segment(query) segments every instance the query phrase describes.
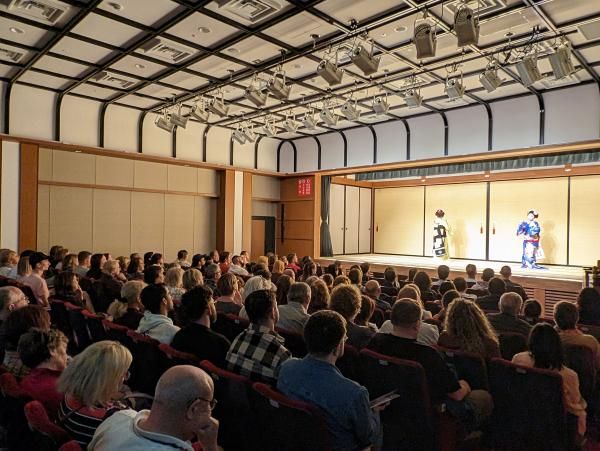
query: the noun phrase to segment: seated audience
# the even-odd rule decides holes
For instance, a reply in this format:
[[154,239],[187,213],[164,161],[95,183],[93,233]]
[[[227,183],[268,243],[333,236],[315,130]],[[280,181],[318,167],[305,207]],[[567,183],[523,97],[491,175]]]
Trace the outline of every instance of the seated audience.
[[364,289],[364,293],[374,301],[376,307],[381,309],[384,311],[391,310],[391,306],[390,303],[382,299],[380,299],[382,294],[381,288],[379,282],[376,280],[370,280],[365,283]]
[[21,360],[30,370],[29,374],[23,378],[20,385],[32,398],[41,402],[52,419],[56,418],[63,396],[57,389],[57,381],[67,364],[67,348],[68,340],[62,332],[54,329],[47,330],[32,328],[22,335],[18,344],[18,352]]
[[181,311],[185,326],[174,335],[171,346],[180,351],[193,354],[200,360],[207,360],[224,369],[226,356],[231,344],[227,338],[211,330],[211,324],[216,321],[217,313],[210,289],[200,286],[184,294],[181,301]]
[[120,266],[117,260],[108,260],[104,263],[102,273],[98,281],[94,285],[95,294],[94,305],[97,312],[106,312],[110,304],[115,300],[120,299],[121,288],[123,287],[123,280],[119,277],[120,273]]
[[305,282],[311,277],[317,276],[316,275],[317,270],[317,266],[314,262],[310,261],[305,264],[304,263],[302,274],[299,279],[301,281]]
[[282,274],[278,279],[276,283],[276,299],[278,305],[283,305],[287,303],[287,299],[288,293],[292,284],[295,283],[293,278],[286,274]]
[[292,269],[295,273],[299,273],[302,269],[298,264],[298,257],[296,253],[291,253],[287,255],[287,264],[286,268]]
[[143,410],[139,412],[130,409],[118,411],[100,425],[88,447],[89,451],[140,450],[166,451],[171,450],[192,450],[191,440],[198,439],[204,451],[218,451],[217,441],[219,422],[212,417],[212,411],[216,403],[213,380],[202,369],[187,365],[180,365],[167,370],[158,381],[155,396],[150,410]]
[[511,274],[512,276],[512,271],[510,266],[505,265],[501,268],[500,273],[505,283],[507,292],[514,292],[520,295],[524,302],[529,298],[528,297],[525,291],[521,285],[510,280]]
[[143,258],[138,255],[131,258],[129,264],[127,268],[126,275],[129,280],[139,280],[144,281],[144,267],[145,269]]
[[106,262],[106,258],[104,254],[96,253],[91,256],[90,261],[90,268],[86,274],[87,278],[94,280],[100,279],[102,272],[102,268],[105,262]]
[[[252,292],[245,298],[245,306],[250,322],[249,327],[235,338],[226,357],[227,369],[235,373],[240,374],[253,380],[271,384],[276,382],[280,366],[283,362],[291,357],[290,352],[284,347],[284,339],[275,332],[275,325],[278,319],[278,310],[274,292],[266,288]],[[259,276],[249,279],[248,283],[255,278],[263,279]]]
[[501,278],[493,277],[488,284],[488,288],[489,294],[485,296],[479,297],[476,302],[481,309],[488,311],[499,311],[499,301],[501,296],[506,292],[506,288],[505,283]]
[[362,281],[363,275],[361,270],[357,267],[353,268],[352,267],[348,273],[348,277],[350,281],[351,284],[356,286],[360,289],[362,289]]
[[[416,341],[421,344],[431,346],[436,346],[439,338],[439,330],[436,325],[423,322],[423,320],[431,318],[431,313],[424,310],[423,306],[420,300],[418,289],[411,286],[413,284],[407,284],[400,291],[396,303],[401,299],[408,299],[417,303],[421,308],[421,319],[422,321],[418,332]],[[379,333],[392,334],[394,326],[391,320],[386,320],[379,330]]]
[[248,272],[244,267],[242,257],[235,255],[232,259],[229,268],[228,272],[229,272],[235,275],[243,277],[249,277],[250,274]]
[[325,284],[330,292],[333,287],[334,277],[330,274],[324,274],[321,279]]
[[205,266],[204,279],[204,286],[210,288],[213,292],[213,296],[218,297],[220,296],[220,293],[218,292],[217,283],[221,276],[222,272],[218,264],[213,263]]
[[93,313],[96,312],[89,294],[81,289],[78,276],[74,272],[68,271],[64,271],[54,276],[54,296],[58,299],[84,308]]
[[179,267],[172,267],[166,271],[164,282],[171,297],[174,302],[179,303],[183,294],[187,291],[183,288],[183,279],[184,270]]
[[29,260],[29,255],[23,255],[23,252],[20,257],[14,277],[12,276],[12,272],[10,277],[15,279],[20,282],[24,278],[32,274],[32,269]]
[[144,281],[147,285],[156,284],[164,284],[164,270],[161,266],[157,265],[150,265],[145,267],[144,272]]
[[407,277],[407,282],[410,283],[414,283],[414,279],[416,275],[419,271],[418,268],[410,268]]
[[492,413],[492,399],[488,392],[481,390],[472,390],[467,382],[463,380],[459,380],[449,368],[439,353],[431,347],[417,343],[416,340],[421,323],[421,308],[417,302],[409,299],[399,299],[392,308],[391,319],[393,326],[392,334],[376,334],[366,348],[382,354],[402,359],[415,361],[423,366],[428,384],[430,397],[433,404],[445,403],[449,412],[459,419],[469,429],[475,428]]
[[475,290],[484,291],[488,290],[488,286],[489,282],[494,276],[495,274],[493,269],[489,268],[485,268],[482,273],[481,280],[475,283],[471,288],[471,289]]
[[51,321],[48,311],[39,305],[28,305],[12,311],[8,316],[6,320],[5,333],[5,344],[3,364],[2,365],[3,369],[12,374],[17,378],[21,378],[25,376],[29,373],[29,368],[22,362],[18,353],[18,344],[21,336],[27,332],[32,328],[38,328],[45,331],[50,330]]
[[206,256],[203,254],[195,254],[192,258],[191,268],[194,268],[200,270],[198,271],[202,271],[202,269],[206,263]]
[[437,290],[440,297],[441,297],[448,291],[452,290],[456,291],[456,288],[454,282],[447,280],[446,280],[439,285]]
[[446,265],[439,265],[437,269],[438,279],[438,280],[432,283],[432,287],[439,287],[442,283],[446,282],[450,274],[450,268]]
[[128,327],[129,329],[136,330],[143,316],[144,308],[141,302],[141,293],[146,285],[141,280],[132,280],[125,283],[121,290],[121,299],[126,302],[122,302],[121,300],[115,301],[109,306],[108,313],[113,319],[114,323]]
[[374,300],[368,296],[364,295],[361,295],[361,306],[359,312],[354,320],[354,324],[361,326],[366,327],[370,329],[374,332],[378,331],[377,325],[369,321],[374,313],[376,308]]
[[4,287],[0,287],[0,358],[2,355],[5,347],[6,331],[6,320],[11,312],[28,305],[30,301],[19,288],[8,286]]
[[282,275],[285,268],[284,262],[280,260],[276,260],[273,265],[272,270],[272,277],[271,279],[274,284],[276,284],[279,278]]
[[523,310],[523,315],[522,319],[532,326],[541,322],[540,317],[542,313],[542,306],[537,300],[533,299],[529,299],[524,303]]
[[226,251],[225,251],[220,254],[219,263],[219,267],[222,275],[228,272],[231,265],[231,256],[230,252]]
[[479,355],[485,359],[497,358],[501,357],[498,339],[495,334],[488,320],[482,310],[476,304],[471,301],[457,298],[449,305],[445,319],[444,330],[441,334],[438,341],[438,345],[446,348],[455,349]]
[[460,299],[461,297],[460,293],[455,290],[450,290],[443,294],[441,302],[443,308],[432,318],[443,325],[445,321],[447,312],[449,307],[456,299]]
[[342,375],[335,365],[337,359],[343,356],[346,333],[345,321],[343,317],[335,312],[324,310],[313,314],[305,325],[304,334],[308,355],[302,359],[291,358],[282,365],[277,385],[278,390],[288,397],[315,405],[323,412],[332,440],[332,450],[359,450],[368,449],[377,442],[380,431],[379,415],[370,407],[368,391],[364,387]]
[[291,268],[287,268],[283,271],[283,275],[285,275],[289,276],[292,280],[294,283],[296,279],[296,273]]
[[31,274],[20,278],[21,283],[31,288],[36,302],[43,307],[49,307],[49,291],[48,286],[44,278],[44,274],[50,266],[49,257],[41,252],[34,252],[29,257],[29,263],[31,266]]
[[437,299],[437,295],[431,289],[432,285],[431,280],[428,274],[422,271],[420,271],[415,274],[413,282],[420,290],[420,296],[423,303],[435,301]]
[[477,270],[476,265],[472,264],[467,264],[466,269],[466,280],[467,284],[476,284],[477,282],[476,278],[477,274]]
[[362,284],[364,285],[371,277],[370,267],[370,263],[368,262],[362,262],[359,266],[360,269],[363,275],[362,280]]
[[488,314],[488,318],[490,323],[498,335],[504,332],[513,333],[519,333],[523,335],[528,336],[531,329],[531,326],[526,322],[518,317],[521,311],[522,301],[521,297],[515,293],[504,293],[500,298],[499,305],[500,313],[492,314]]
[[[78,266],[78,261],[77,256],[78,255],[69,253],[65,255],[60,264],[60,271],[63,272],[67,271],[72,272],[73,272],[76,267]],[[58,269],[58,264],[57,267]]]
[[80,251],[77,256],[78,265],[72,270],[80,277],[86,277],[88,271],[89,271],[91,263],[91,258],[92,254],[88,251]]
[[140,321],[137,330],[138,333],[146,335],[162,343],[170,344],[175,334],[179,331],[179,327],[174,325],[172,319],[167,316],[173,309],[173,304],[166,288],[163,284],[147,285],[142,291],[140,297],[145,310],[143,317]]
[[295,282],[290,287],[287,296],[287,303],[278,307],[279,311],[279,319],[276,325],[279,328],[287,330],[298,334],[302,334],[305,324],[309,317],[308,310],[311,300],[311,288],[306,282]]
[[397,275],[395,269],[392,267],[386,267],[384,273],[384,279],[382,283],[383,286],[393,288],[399,288],[400,286],[398,282]]
[[155,265],[162,267],[164,267],[164,262],[163,255],[160,253],[153,253],[153,254],[150,258],[150,266]]
[[120,391],[123,383],[127,378],[129,368],[132,362],[132,356],[129,350],[117,342],[111,341],[101,341],[92,344],[74,358],[64,370],[58,380],[57,389],[65,395],[59,407],[58,416],[59,423],[84,450],[92,438],[97,427],[106,419],[118,410],[122,410],[126,406],[114,400],[121,395]]
[[332,289],[341,284],[350,285],[351,285],[351,281],[350,280],[347,276],[343,275],[340,275],[335,277],[332,287]]
[[242,307],[242,298],[238,286],[240,285],[237,277],[231,270],[227,273],[222,275],[217,282],[217,286],[218,290],[221,295],[216,300],[216,311],[223,313],[230,313],[238,315]]
[[16,269],[19,259],[19,255],[15,251],[8,249],[2,249],[0,252],[0,276],[9,277],[12,272]]
[[[311,289],[311,301],[308,308],[308,313],[311,314],[317,311],[327,309],[329,304],[330,298],[330,288],[326,285],[325,278],[327,274],[323,276],[323,280],[316,280],[310,285]],[[332,276],[331,281],[333,282]]]
[[567,411],[578,418],[578,434],[582,436],[586,433],[586,402],[582,397],[579,388],[579,379],[577,374],[571,369],[565,366],[565,362],[564,353],[560,338],[556,331],[550,324],[540,323],[533,327],[530,334],[528,344],[529,351],[516,354],[512,360],[513,363],[529,367],[533,367],[558,372],[562,377],[565,406]]
[[187,292],[199,285],[203,285],[204,283],[202,272],[198,268],[192,267],[187,270],[183,273],[182,280],[183,287]]
[[579,323],[587,325],[595,325],[600,326],[600,293],[593,288],[588,287],[583,289],[582,289],[577,298],[577,305],[579,312]]
[[575,304],[567,301],[561,301],[554,306],[554,319],[563,345],[576,345],[588,347],[592,350],[596,369],[600,370],[600,344],[596,338],[583,332],[576,327],[579,319],[577,307]]
[[332,291],[329,306],[330,309],[337,312],[343,316],[347,323],[348,344],[360,349],[366,346],[374,333],[370,328],[364,326],[360,326],[354,323],[354,319],[359,313],[361,306],[361,293],[355,284],[349,285],[342,284],[338,286]]
[[454,279],[454,282],[455,290],[460,294],[461,298],[473,301],[474,303],[477,299],[477,295],[471,294],[466,293],[468,286],[466,279],[462,277],[458,277]]
[[177,254],[177,260],[175,261],[182,269],[186,269],[190,267],[190,263],[188,260],[188,251],[186,250],[179,250]]

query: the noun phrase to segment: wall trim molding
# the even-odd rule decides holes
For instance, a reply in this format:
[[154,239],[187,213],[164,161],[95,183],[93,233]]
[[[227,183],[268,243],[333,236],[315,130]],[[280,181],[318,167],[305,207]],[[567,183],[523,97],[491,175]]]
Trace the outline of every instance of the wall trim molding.
[[202,193],[182,191],[167,190],[143,188],[130,187],[96,184],[91,184],[67,182],[62,182],[43,180],[38,180],[38,185],[53,186],[77,188],[83,188],[118,191],[132,192],[151,193],[163,194],[180,195],[199,197],[218,198],[220,194],[212,193]]

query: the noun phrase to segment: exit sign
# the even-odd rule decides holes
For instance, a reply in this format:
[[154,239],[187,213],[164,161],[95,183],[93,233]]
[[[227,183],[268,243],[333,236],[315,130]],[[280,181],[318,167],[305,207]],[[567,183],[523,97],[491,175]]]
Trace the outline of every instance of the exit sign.
[[297,181],[297,195],[300,197],[312,196],[312,178],[299,178]]

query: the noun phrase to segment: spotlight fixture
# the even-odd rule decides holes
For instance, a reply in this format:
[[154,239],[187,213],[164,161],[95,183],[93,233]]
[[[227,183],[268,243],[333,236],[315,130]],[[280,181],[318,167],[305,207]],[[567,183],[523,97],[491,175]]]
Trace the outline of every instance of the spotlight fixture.
[[240,144],[245,144],[246,140],[246,138],[241,128],[238,127],[237,129],[233,131],[232,136],[232,138]]
[[543,78],[538,68],[537,63],[537,55],[528,55],[516,64],[516,68],[519,74],[522,84],[526,87],[530,86]]
[[269,137],[274,137],[277,133],[277,129],[273,123],[267,118],[264,125],[263,126],[263,130],[266,136]]
[[549,55],[549,59],[555,78],[558,80],[569,76],[576,72],[576,70],[571,59],[571,51],[570,47],[567,43],[563,42],[553,50],[555,51]]
[[173,112],[170,114],[170,118],[169,119],[172,124],[178,127],[185,129],[189,118],[186,116],[182,115],[181,109],[182,109],[181,103],[180,105],[179,103],[177,113]]
[[479,20],[468,6],[464,2],[458,6],[454,20],[454,30],[456,34],[458,42],[458,46],[462,47],[470,45],[477,45],[478,43],[480,27],[479,26]]
[[564,171],[567,172],[571,172],[572,170],[572,163],[566,163],[564,167]]
[[330,86],[337,85],[341,83],[343,76],[344,70],[339,68],[337,58],[337,53],[336,51],[335,62],[332,62],[331,59],[323,59],[319,64],[316,71],[318,75],[322,77]]
[[330,126],[334,126],[337,125],[338,119],[338,117],[330,106],[329,102],[325,102],[322,109],[319,114],[320,117],[323,122]]
[[341,112],[348,120],[353,121],[358,120],[360,116],[360,112],[357,107],[357,101],[355,100],[349,99],[340,108]]
[[465,87],[462,81],[462,72],[459,80],[458,76],[453,78],[446,78],[445,89],[446,94],[450,100],[454,100],[458,99],[462,97],[465,91]]
[[207,109],[220,117],[227,117],[229,112],[229,106],[225,105],[222,93],[221,92],[221,98],[218,100],[216,96],[208,102]]
[[256,134],[253,130],[253,128],[248,128],[250,127],[246,126],[242,128],[242,133],[247,141],[250,142],[255,142],[256,140]]
[[373,55],[374,49],[374,45],[371,40],[371,49],[369,52],[363,44],[358,44],[354,46],[351,50],[349,55],[352,62],[354,64],[367,76],[377,72],[379,65],[381,57]]
[[289,115],[286,115],[286,118],[283,122],[283,126],[285,130],[291,133],[296,133],[298,129],[300,124],[295,120],[295,116],[290,117]]
[[314,113],[312,109],[310,111],[305,113],[301,120],[305,128],[312,130],[316,129],[317,123],[317,122],[314,117]]
[[417,52],[417,59],[429,58],[435,56],[436,50],[437,39],[435,31],[436,24],[429,20],[428,17],[427,10],[423,15],[422,19],[415,21],[414,28],[414,41]]
[[206,105],[204,97],[196,102],[193,106],[190,111],[190,116],[202,122],[207,123],[210,116],[210,112],[206,109]]
[[168,132],[173,132],[175,125],[170,121],[169,116],[169,115],[165,109],[162,114],[162,115],[157,116],[155,123],[156,126]]
[[406,104],[409,109],[416,108],[420,107],[424,98],[420,94],[420,89],[419,91],[415,88],[409,88],[401,93],[401,96],[406,103]]
[[387,98],[387,91],[384,95],[382,94],[374,96],[372,103],[372,107],[373,111],[376,115],[387,114],[389,108],[389,104]]
[[482,85],[486,90],[489,93],[493,92],[496,89],[504,82],[498,75],[498,71],[497,64],[496,60],[492,60],[488,65],[483,73],[480,73],[479,80]]
[[291,89],[291,85],[286,85],[286,76],[284,71],[279,68],[274,74],[267,82],[267,88],[272,95],[276,98],[280,100],[288,100],[290,93]]
[[246,88],[245,92],[244,97],[254,103],[257,107],[261,107],[266,105],[268,94],[262,87],[259,80],[255,75],[250,85]]

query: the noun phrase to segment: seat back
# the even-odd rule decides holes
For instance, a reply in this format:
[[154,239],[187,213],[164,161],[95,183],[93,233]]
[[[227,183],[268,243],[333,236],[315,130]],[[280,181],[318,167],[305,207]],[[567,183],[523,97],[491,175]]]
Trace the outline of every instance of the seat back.
[[501,359],[492,359],[489,365],[489,374],[490,392],[495,402],[491,422],[493,449],[500,450],[555,451],[569,449],[569,442],[566,411],[563,400],[562,378],[557,372],[520,366]]
[[396,449],[420,451],[428,451],[436,449],[436,442],[433,412],[430,402],[428,387],[423,367],[416,362],[399,359],[379,354],[364,348],[360,353],[361,357],[363,382],[372,399],[394,390],[400,395],[380,414],[383,427],[384,449]]
[[399,289],[395,287],[391,287],[383,285],[381,285],[381,289],[382,293],[388,296],[394,297],[394,298],[398,295]]
[[131,349],[133,360],[130,370],[130,378],[128,383],[133,389],[150,395],[154,395],[156,385],[160,377],[166,369],[166,362],[163,354],[159,348],[159,342],[147,336],[128,329],[127,334],[132,340]]
[[244,330],[248,327],[249,321],[239,317],[239,316],[232,314],[224,314],[220,312],[217,315],[217,319],[215,323],[211,327],[214,331],[223,335],[232,341]]
[[481,290],[477,289],[467,288],[466,293],[469,294],[477,296],[478,298],[481,297],[486,296],[490,293],[486,290]]
[[373,312],[373,313],[370,318],[369,321],[377,325],[377,327],[381,327],[381,326],[385,320],[385,312],[381,309],[377,307],[376,307]]
[[65,430],[52,422],[49,418],[45,408],[40,402],[35,400],[27,403],[24,407],[24,413],[29,427],[33,433],[30,437],[32,449],[54,451],[59,446],[69,441],[71,438]]
[[600,340],[600,326],[588,325],[578,324],[578,329],[585,333],[594,336],[599,342]]
[[131,350],[133,343],[132,339],[126,334],[130,330],[125,326],[117,324],[107,319],[103,319],[102,324],[104,327],[107,335],[107,339],[117,341],[125,346]]
[[94,342],[102,341],[108,339],[108,336],[104,327],[102,321],[104,317],[100,315],[89,312],[89,311],[85,309],[80,313],[84,316],[91,339]]
[[448,349],[440,347],[439,349],[442,354],[447,364],[454,368],[459,379],[463,379],[468,382],[470,386],[473,390],[478,389],[487,390],[489,389],[487,369],[484,359],[479,355],[458,350]]
[[361,367],[360,354],[358,349],[351,345],[345,343],[344,348],[344,355],[336,360],[336,366],[344,376],[357,382],[361,383],[362,379],[360,372],[361,372]]
[[67,310],[65,304],[65,302],[55,298],[51,298],[49,301],[50,307],[51,322],[68,337],[71,338],[72,336],[72,329],[70,325]]
[[285,329],[280,328],[276,328],[276,332],[284,338],[284,345],[291,353],[295,357],[299,358],[303,358],[307,353],[307,349],[302,335]]
[[82,451],[82,449],[79,444],[79,443],[74,440],[70,440],[62,445],[59,449],[59,451]]
[[329,433],[325,422],[318,408],[308,403],[292,400],[269,386],[261,383],[255,383],[252,387],[258,396],[253,397],[253,407],[256,413],[256,423],[263,439],[263,449],[270,451],[288,450],[293,451],[320,451],[331,450]]
[[593,351],[588,346],[570,345],[564,345],[565,359],[565,365],[577,373],[579,380],[579,389],[582,396],[586,401],[590,407],[595,407],[594,390],[596,386],[596,372]]
[[499,340],[500,350],[502,358],[508,361],[511,361],[514,355],[527,350],[527,338],[524,334],[509,332],[499,332]]
[[15,377],[10,373],[3,373],[0,377],[0,392],[2,399],[0,405],[0,425],[6,429],[6,443],[9,450],[24,451],[30,449],[28,441],[24,440],[29,436],[30,432],[24,412],[24,406],[32,399],[29,395],[21,389]]
[[166,364],[168,368],[178,365],[196,365],[200,362],[198,358],[193,354],[188,353],[179,351],[170,346],[166,344],[159,344],[158,348],[164,355]]
[[70,326],[73,332],[74,341],[78,351],[81,352],[92,343],[92,341],[85,318],[82,312],[82,308],[68,302],[64,302],[66,308]]

